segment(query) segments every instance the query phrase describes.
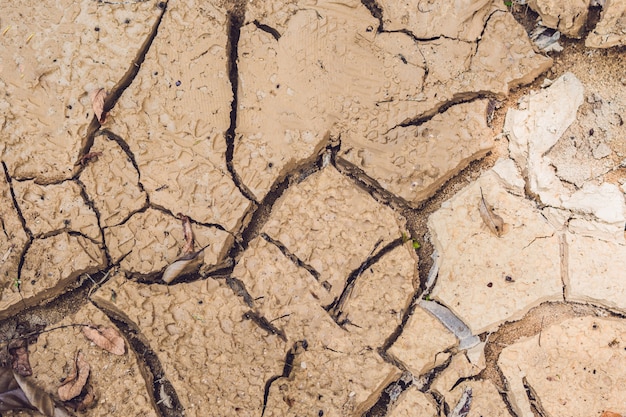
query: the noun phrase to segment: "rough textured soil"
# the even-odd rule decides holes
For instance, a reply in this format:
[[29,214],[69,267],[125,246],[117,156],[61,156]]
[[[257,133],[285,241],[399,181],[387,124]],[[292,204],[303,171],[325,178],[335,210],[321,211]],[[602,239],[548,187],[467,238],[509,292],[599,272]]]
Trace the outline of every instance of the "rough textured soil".
[[[60,403],[57,392],[80,350],[92,367],[88,385],[97,398],[82,416],[502,416],[525,417],[626,415],[626,234],[626,46],[624,1],[495,1],[348,0],[152,1],[57,0],[44,2],[4,1],[0,11],[0,363],[13,339],[28,338],[33,382]],[[82,325],[115,327],[125,339],[125,355],[114,356],[83,337]],[[5,411],[0,391],[0,410],[4,416],[38,416],[38,410]],[[92,93],[102,88],[106,94],[100,116],[92,103]],[[538,18],[549,29],[532,43]]]

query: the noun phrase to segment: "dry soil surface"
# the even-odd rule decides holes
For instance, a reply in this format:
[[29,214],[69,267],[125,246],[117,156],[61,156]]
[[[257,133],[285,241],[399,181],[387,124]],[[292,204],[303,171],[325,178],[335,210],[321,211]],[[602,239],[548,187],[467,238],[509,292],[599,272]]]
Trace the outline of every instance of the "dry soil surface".
[[[56,391],[71,371],[78,350],[92,368],[84,392],[93,391],[95,399],[80,416],[505,416],[522,417],[626,415],[626,203],[626,6],[622,0],[590,1],[403,0],[7,1],[0,3],[0,356],[5,362],[11,341],[28,339],[33,382],[65,408]],[[124,338],[125,354],[113,355],[83,337],[84,325],[114,327]],[[539,19],[549,27],[542,37],[552,51],[543,50],[529,38]],[[38,416],[37,410],[11,411],[0,394],[0,410],[4,416]]]

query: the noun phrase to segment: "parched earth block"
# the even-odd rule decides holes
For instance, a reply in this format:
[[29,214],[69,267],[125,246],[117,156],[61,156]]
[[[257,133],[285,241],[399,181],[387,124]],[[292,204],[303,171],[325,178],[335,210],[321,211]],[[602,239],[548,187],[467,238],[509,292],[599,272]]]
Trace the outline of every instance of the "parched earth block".
[[101,87],[108,91],[121,79],[135,56],[137,48],[120,46],[141,45],[147,38],[161,11],[153,2],[110,2],[61,0],[53,2],[10,0],[2,3],[2,47],[0,51],[0,90],[4,92],[0,98],[0,157],[7,165],[10,175],[15,178],[33,178],[44,184],[69,178],[75,172],[83,139],[94,116],[89,93]]
[[[227,286],[212,279],[171,286],[138,284],[128,280],[122,275],[116,275],[92,296],[97,306],[127,322],[131,327],[136,329],[154,351],[162,366],[165,376],[172,384],[185,411],[186,416],[200,416],[260,415],[263,405],[265,384],[273,376],[281,375],[287,348],[278,337],[269,333],[244,316],[250,310]],[[112,299],[110,291],[115,291],[116,296]]]
[[94,140],[94,145],[90,148],[90,153],[97,155],[93,160],[87,162],[79,177],[85,186],[86,193],[98,211],[100,221],[100,225],[104,228],[118,225],[128,219],[130,215],[144,207],[147,203],[147,196],[139,181],[139,174],[133,165],[131,160],[119,144],[104,135],[99,135]]
[[175,213],[181,212],[195,220],[207,224],[218,224],[230,231],[236,231],[242,226],[244,214],[251,204],[236,187],[226,165],[227,145],[225,135],[230,125],[230,114],[233,95],[229,79],[228,56],[228,19],[225,10],[210,3],[171,2],[168,6],[156,36],[136,77],[110,114],[111,121],[107,126],[127,144],[137,163],[142,184],[152,203]]
[[392,346],[388,349],[388,353],[405,365],[410,372],[415,376],[421,375],[446,361],[450,355],[443,352],[456,346],[458,342],[454,334],[447,330],[441,322],[425,310],[418,306],[410,317],[401,334]]
[[[431,296],[445,305],[467,324],[474,334],[497,328],[504,321],[520,318],[533,307],[544,301],[564,299],[561,278],[560,244],[558,233],[545,219],[533,203],[518,195],[510,185],[505,186],[495,172],[488,172],[476,181],[455,195],[430,217],[428,223],[434,244],[441,257],[439,275]],[[504,233],[499,237],[490,231],[480,214],[481,192],[485,200],[505,222]]]
[[413,290],[411,283],[411,269],[416,270],[407,247],[399,247],[385,255],[357,280],[352,295],[344,308],[351,323],[342,328],[323,307],[330,299],[328,290],[307,271],[283,255],[277,246],[261,238],[257,238],[251,242],[232,274],[243,282],[260,313],[284,333],[290,346],[305,341],[307,347],[298,353],[289,375],[273,382],[265,414],[273,416],[302,415],[312,410],[320,410],[326,415],[351,415],[372,405],[372,399],[377,398],[382,388],[400,373],[398,369],[383,361],[376,351],[401,322],[402,312],[410,300]]
[[36,239],[28,246],[19,276],[19,283],[14,278],[12,288],[5,288],[1,295],[0,304],[0,319],[9,316],[22,309],[52,298],[66,291],[68,285],[73,283],[83,274],[91,274],[103,269],[106,265],[106,259],[104,253],[100,247],[88,239],[81,236],[74,236],[64,232],[46,238]]
[[[283,28],[278,27],[280,35],[278,39],[255,25],[251,20],[268,18],[249,13],[247,19],[252,22],[242,27],[238,50],[239,90],[237,133],[233,161],[235,168],[248,188],[261,200],[278,178],[299,163],[313,157],[333,139],[347,131],[362,133],[384,131],[412,116],[411,102],[405,98],[416,97],[421,91],[425,71],[420,51],[410,37],[401,33],[376,33],[377,21],[359,1],[349,1],[342,3],[325,1],[295,9],[289,5],[284,6],[290,15]],[[399,101],[394,107],[388,103]]]
[[18,270],[22,254],[26,246],[29,241],[29,237],[23,227],[21,219],[15,206],[12,198],[10,185],[7,181],[5,176],[0,174],[0,214],[2,231],[0,233],[0,317],[5,315],[4,311],[9,305],[13,303],[16,296],[19,297],[17,293],[17,289]]
[[405,0],[401,1],[385,0],[379,0],[382,13],[384,30],[408,30],[416,37],[420,39],[443,37],[458,39],[465,41],[474,41],[479,38],[489,14],[493,9],[495,2],[491,0],[481,0],[477,1],[465,0],[452,2],[443,0],[416,2]]
[[[155,410],[156,406],[151,397],[153,375],[145,374],[142,361],[125,340],[125,354],[120,356],[107,352],[90,341],[83,334],[81,325],[101,326],[115,328],[114,324],[98,309],[89,303],[49,328],[64,326],[68,327],[55,329],[41,334],[34,345],[29,345],[29,357],[33,373],[32,380],[41,388],[56,398],[58,388],[74,367],[75,356],[79,350],[90,365],[90,375],[87,385],[91,387],[95,395],[95,401],[82,415],[89,417],[121,416],[140,416],[155,417],[159,415]],[[25,412],[26,415],[41,416],[38,412]]]
[[[147,275],[156,273],[175,261],[182,253],[185,243],[182,224],[181,220],[157,210],[150,208],[145,211],[134,214],[129,220],[122,224],[104,229],[105,239],[113,262],[121,261],[120,265],[123,270],[131,274]],[[214,265],[225,255],[226,248],[232,241],[232,236],[226,232],[215,227],[208,227],[192,223],[192,229],[195,239],[195,251],[208,245],[200,256],[205,264]]]
[[12,181],[17,204],[20,209],[26,223],[26,227],[37,237],[45,236],[55,232],[64,231],[73,231],[78,232],[85,236],[100,242],[102,239],[96,214],[87,204],[82,195],[80,186],[75,181],[65,181],[58,184],[40,185],[31,180],[29,181]]
[[320,281],[329,287],[330,294],[334,298],[340,296],[349,274],[360,266],[374,249],[380,250],[380,248],[401,237],[404,230],[404,221],[391,209],[378,203],[368,194],[338,172],[335,168],[329,166],[318,172],[313,174],[300,183],[290,187],[276,203],[271,215],[264,227],[264,231],[272,238],[282,243],[288,250],[317,271],[320,275]]
[[351,137],[345,142],[339,155],[346,160],[360,168],[369,176],[373,178],[385,189],[413,204],[418,204],[426,198],[432,195],[450,178],[468,166],[471,161],[482,157],[493,147],[493,133],[487,125],[487,112],[488,100],[477,100],[472,102],[453,106],[418,126],[397,127],[382,135],[373,135],[366,137]]
[[509,389],[507,395],[516,414],[522,417],[531,417],[535,415],[531,410],[527,392],[531,391],[547,415],[581,417],[601,414],[606,410],[624,411],[625,398],[623,387],[626,382],[626,325],[621,318],[582,317],[568,320],[543,329],[539,334],[514,343],[503,350],[498,360],[498,364],[507,382]]

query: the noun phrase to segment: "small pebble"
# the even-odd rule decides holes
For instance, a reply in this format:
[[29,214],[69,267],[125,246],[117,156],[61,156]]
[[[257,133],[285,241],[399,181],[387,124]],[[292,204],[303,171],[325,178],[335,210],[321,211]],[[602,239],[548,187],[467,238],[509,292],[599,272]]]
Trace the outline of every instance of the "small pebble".
[[175,84],[177,87],[181,85],[181,81],[179,80],[178,81],[177,80]]

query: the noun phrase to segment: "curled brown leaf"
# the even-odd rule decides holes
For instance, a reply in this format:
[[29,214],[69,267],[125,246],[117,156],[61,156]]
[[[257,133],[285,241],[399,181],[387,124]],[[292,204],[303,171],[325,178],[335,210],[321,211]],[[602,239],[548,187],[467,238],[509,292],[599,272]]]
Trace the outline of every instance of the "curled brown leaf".
[[104,89],[100,87],[100,89],[95,90],[90,93],[90,98],[92,103],[92,107],[95,115],[100,123],[104,123],[106,118],[106,114],[104,110],[105,99],[107,95]]
[[118,331],[110,327],[101,327],[97,329],[90,327],[83,327],[83,332],[86,337],[98,346],[107,351],[116,355],[124,355],[125,351],[125,343]]
[[68,401],[80,395],[88,379],[90,371],[90,365],[85,359],[81,351],[79,350],[76,355],[74,363],[74,368],[72,374],[69,375],[64,382],[58,389],[59,398],[63,401]]

